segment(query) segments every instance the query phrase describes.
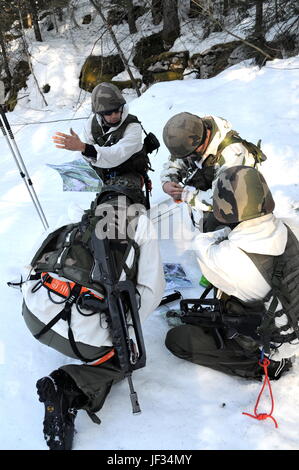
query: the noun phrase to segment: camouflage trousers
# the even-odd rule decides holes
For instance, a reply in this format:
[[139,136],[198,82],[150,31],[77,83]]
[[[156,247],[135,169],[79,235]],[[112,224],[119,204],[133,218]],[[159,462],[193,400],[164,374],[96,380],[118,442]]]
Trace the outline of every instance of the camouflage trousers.
[[192,325],[182,325],[173,328],[168,331],[165,342],[166,347],[176,356],[196,364],[229,374],[247,378],[255,378],[259,379],[261,375],[260,367],[258,364],[260,353],[257,343],[255,341],[242,337],[238,337],[235,339],[225,339],[219,330],[213,329],[204,329],[198,326]]

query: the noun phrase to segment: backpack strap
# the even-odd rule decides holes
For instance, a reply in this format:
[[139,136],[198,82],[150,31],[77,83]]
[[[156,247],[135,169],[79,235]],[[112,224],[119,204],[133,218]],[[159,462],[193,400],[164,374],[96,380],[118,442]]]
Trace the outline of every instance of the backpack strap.
[[252,154],[255,160],[254,167],[266,159],[265,155],[260,148],[261,144],[261,140],[259,140],[257,145],[247,141],[241,137],[237,131],[231,129],[226,135],[220,144],[217,149],[216,156],[216,161],[219,162],[221,156],[224,149],[228,146],[235,143],[241,143],[247,149],[250,154]]
[[[298,318],[293,309],[288,307],[294,306],[294,299],[291,299],[288,287],[288,283],[294,276],[299,275],[297,271],[293,272],[286,277],[283,277],[286,265],[289,261],[286,251],[290,241],[295,243],[295,247],[299,250],[299,242],[291,230],[286,225],[288,232],[288,239],[286,249],[282,254],[278,256],[264,255],[244,252],[253,262],[266,281],[272,288],[264,299],[264,302],[272,301],[267,309],[261,325],[259,328],[259,333],[263,339],[265,346],[265,351],[270,353],[270,340],[277,329],[275,323],[275,317],[279,315],[277,311],[278,302],[281,302],[284,312],[287,316],[289,325],[287,328],[292,327],[294,333],[285,337],[285,341],[297,338],[299,340],[299,331]],[[282,326],[281,331],[287,329]],[[296,303],[299,299],[295,299]]]
[[71,312],[73,304],[77,301],[81,291],[81,287],[79,284],[75,284],[71,290],[70,294],[68,298],[65,302],[65,306],[53,319],[40,330],[41,331],[33,336],[38,339],[47,332],[61,319],[68,322],[68,338],[72,349],[74,353],[78,358],[84,362],[90,362],[94,361],[99,358],[87,358],[82,355],[78,348],[76,344],[71,326]]
[[[140,252],[140,248],[136,241],[133,239],[131,239],[128,244],[125,252],[123,260],[120,266],[120,274],[124,269],[127,279],[131,280],[135,280],[137,273],[138,260],[139,258]],[[131,250],[132,247],[134,250],[134,257],[133,262],[131,268],[129,268],[126,262],[128,257]]]
[[123,136],[125,132],[127,126],[132,123],[137,123],[141,124],[137,117],[133,115],[129,114],[120,126],[116,129],[108,133],[104,134],[100,125],[97,120],[96,113],[93,117],[91,124],[91,130],[92,136],[95,142],[100,146],[112,145],[118,142]]

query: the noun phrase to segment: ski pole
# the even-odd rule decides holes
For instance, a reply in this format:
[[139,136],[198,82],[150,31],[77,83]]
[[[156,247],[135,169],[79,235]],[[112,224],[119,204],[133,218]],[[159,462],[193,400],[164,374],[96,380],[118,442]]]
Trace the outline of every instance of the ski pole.
[[[11,151],[12,155],[17,166],[21,177],[25,184],[38,214],[45,229],[49,227],[48,223],[35,191],[33,184],[23,160],[18,147],[15,141],[14,136],[5,113],[1,104],[0,105],[0,126],[3,134]],[[9,134],[10,140],[8,137]]]

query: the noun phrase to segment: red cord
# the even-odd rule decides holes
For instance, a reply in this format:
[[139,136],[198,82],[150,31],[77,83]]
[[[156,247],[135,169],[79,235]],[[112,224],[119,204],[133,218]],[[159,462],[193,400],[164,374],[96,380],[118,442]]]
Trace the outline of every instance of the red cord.
[[[259,365],[264,368],[264,372],[265,376],[263,385],[258,397],[254,410],[254,415],[247,413],[243,412],[242,415],[243,414],[258,420],[264,420],[268,418],[270,418],[274,421],[276,429],[277,427],[278,429],[278,424],[274,417],[272,415],[274,408],[274,400],[272,392],[271,384],[268,375],[268,367],[270,363],[270,359],[264,358],[263,361],[259,361]],[[265,413],[257,413],[257,410],[261,396],[267,384],[268,386],[271,399],[271,410],[269,414]]]

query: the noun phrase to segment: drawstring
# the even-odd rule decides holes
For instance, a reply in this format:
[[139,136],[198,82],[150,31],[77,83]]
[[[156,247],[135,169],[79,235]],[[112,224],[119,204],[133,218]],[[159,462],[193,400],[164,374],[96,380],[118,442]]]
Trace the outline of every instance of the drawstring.
[[[247,413],[243,412],[242,415],[243,414],[258,420],[264,420],[268,418],[272,419],[274,423],[276,428],[278,428],[278,424],[274,417],[272,415],[274,408],[274,400],[271,386],[270,381],[268,375],[268,366],[270,365],[270,361],[268,358],[264,358],[264,353],[262,350],[261,358],[258,362],[259,365],[264,368],[264,372],[265,376],[263,385],[258,397],[254,410],[254,415]],[[267,413],[257,413],[257,409],[263,392],[267,384],[268,386],[271,399],[271,410],[269,414]]]

